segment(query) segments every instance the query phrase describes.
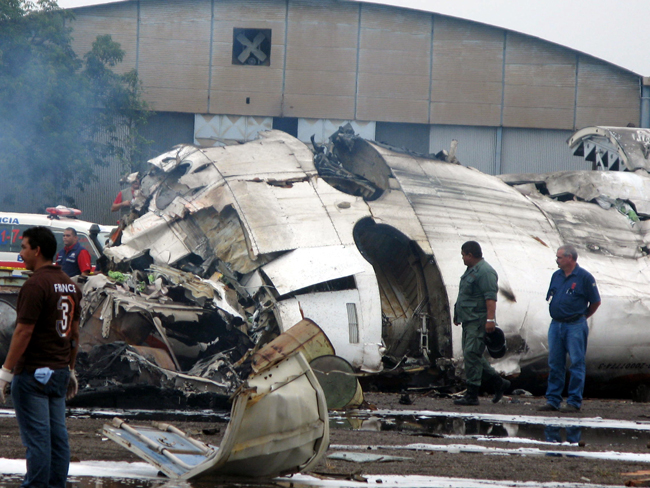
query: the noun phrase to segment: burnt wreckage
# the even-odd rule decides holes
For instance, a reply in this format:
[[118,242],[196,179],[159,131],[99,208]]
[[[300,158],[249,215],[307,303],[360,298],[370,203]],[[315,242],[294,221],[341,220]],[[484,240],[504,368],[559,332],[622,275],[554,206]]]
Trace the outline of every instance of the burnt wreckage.
[[[576,155],[583,156],[601,170],[493,177],[459,164],[454,156],[445,161],[400,151],[356,137],[349,125],[333,134],[328,144],[311,148],[281,131],[264,132],[256,142],[212,148],[179,147],[150,161],[129,225],[124,228],[120,244],[105,250],[115,269],[135,269],[127,295],[100,285],[94,293],[112,295],[112,304],[98,298],[85,312],[88,333],[101,322],[103,336],[93,333],[94,341],[112,344],[120,337],[130,347],[149,347],[159,341],[152,354],[170,353],[165,364],[224,385],[227,394],[246,376],[247,359],[258,348],[306,317],[319,325],[331,342],[336,355],[348,361],[355,372],[369,373],[428,370],[439,384],[448,383],[462,368],[461,329],[452,325],[450,311],[464,267],[458,252],[463,241],[474,239],[482,244],[486,258],[500,274],[497,320],[507,336],[508,354],[494,362],[496,369],[528,387],[545,380],[549,316],[544,296],[555,265],[555,249],[566,242],[578,247],[581,264],[597,278],[604,303],[590,322],[590,344],[587,361],[590,384],[636,384],[650,375],[650,347],[644,339],[649,305],[648,232],[650,181],[644,143],[648,130],[599,128],[577,132],[569,142]],[[130,337],[128,329],[140,330],[129,317],[132,311],[147,324],[147,337]],[[618,154],[619,167],[604,167],[602,159],[613,162]],[[621,324],[614,336],[610,325]]]
[[[580,251],[579,263],[596,276],[604,303],[589,321],[588,384],[627,387],[646,381],[650,374],[650,344],[645,324],[649,313],[648,229],[650,181],[643,143],[648,130],[600,128],[578,133],[569,142],[575,153],[599,164],[596,169],[619,171],[584,171],[493,177],[459,164],[454,156],[445,161],[396,150],[356,137],[348,125],[335,133],[328,144],[311,148],[282,131],[262,132],[259,139],[245,144],[208,148],[181,146],[152,160],[119,243],[104,250],[114,272],[91,278],[85,286],[79,367],[83,382],[78,401],[92,403],[117,387],[129,386],[135,392],[163,388],[173,405],[213,406],[239,389],[251,372],[251,359],[261,347],[305,318],[319,325],[343,363],[356,373],[427,371],[433,384],[448,384],[462,369],[461,329],[452,325],[450,312],[464,268],[459,251],[464,240],[478,240],[499,277],[497,321],[505,333],[509,352],[493,362],[496,369],[526,387],[545,383],[549,313],[544,299],[551,274],[556,270],[555,249],[568,242]],[[619,167],[602,165],[603,157],[612,162],[617,153]],[[616,144],[627,137],[632,142]]]

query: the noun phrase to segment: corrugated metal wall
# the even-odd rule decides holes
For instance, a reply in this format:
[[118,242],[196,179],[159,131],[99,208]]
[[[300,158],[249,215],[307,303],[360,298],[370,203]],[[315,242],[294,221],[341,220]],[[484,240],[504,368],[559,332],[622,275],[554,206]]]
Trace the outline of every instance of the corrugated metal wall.
[[577,58],[575,52],[559,46],[522,35],[508,32],[506,40],[503,116],[501,125],[512,127],[525,127],[571,129],[574,123],[576,66]]
[[386,122],[377,122],[376,127],[374,140],[397,147],[407,148],[418,153],[423,154],[429,153],[429,140],[430,126],[423,124],[391,123]]
[[[354,119],[357,76],[357,57],[359,14],[359,6],[352,2],[339,2],[335,7],[329,1],[313,0],[304,1],[290,0],[286,23],[286,60],[283,103],[280,110],[284,116],[318,119]],[[276,113],[269,115],[281,115]]]
[[473,127],[467,126],[433,125],[430,129],[430,152],[435,154],[443,149],[449,151],[451,142],[455,138],[458,142],[456,156],[462,165],[473,167],[485,173],[492,174],[496,173],[497,133],[497,127]]
[[121,73],[127,72],[135,68],[138,51],[138,2],[117,2],[109,5],[100,5],[76,11],[77,20],[72,22],[73,34],[72,46],[75,52],[81,57],[91,50],[92,44],[98,35],[105,34],[110,34],[113,40],[119,43],[125,52],[124,61],[115,67],[115,71]]
[[566,142],[573,132],[568,130],[540,130],[509,128],[503,128],[502,144],[501,173],[541,173],[557,171],[591,169],[587,167],[583,159],[572,155]]
[[[639,77],[621,70],[596,59],[581,55],[579,59],[579,67],[577,76],[578,88],[577,92],[575,129],[579,129],[587,126],[598,125],[625,126],[629,124],[640,125],[640,89]],[[608,124],[603,123],[604,119],[608,121]]]
[[[212,28],[205,40],[212,38],[210,55],[203,62],[210,67],[210,77],[204,78],[204,88],[209,91],[208,112],[214,114],[228,114],[254,116],[278,116],[281,111],[284,78],[286,25],[286,0],[221,0],[215,1],[203,0],[203,3],[213,8],[213,17]],[[271,43],[270,66],[261,67],[232,64],[233,28],[256,28],[272,30]],[[169,107],[169,111],[190,111]],[[175,2],[192,12],[182,2]],[[205,18],[209,27],[210,12]],[[155,9],[156,2],[150,2]]]
[[[117,213],[111,213],[110,209],[111,205],[121,188],[119,180],[130,171],[117,161],[113,160],[107,167],[96,167],[98,181],[86,187],[84,191],[73,188],[69,193],[75,200],[76,208],[82,209],[82,219],[103,224],[114,225],[118,218]],[[150,158],[167,151],[177,144],[193,142],[194,118],[193,114],[163,113],[156,113],[149,120],[147,125],[141,129],[142,135],[152,143],[146,147],[145,158]],[[19,207],[14,211],[25,212],[34,212],[41,211],[37,205],[28,210],[23,207]],[[58,201],[56,202],[39,202],[44,206],[55,205],[64,202]],[[145,165],[140,169],[145,169]]]

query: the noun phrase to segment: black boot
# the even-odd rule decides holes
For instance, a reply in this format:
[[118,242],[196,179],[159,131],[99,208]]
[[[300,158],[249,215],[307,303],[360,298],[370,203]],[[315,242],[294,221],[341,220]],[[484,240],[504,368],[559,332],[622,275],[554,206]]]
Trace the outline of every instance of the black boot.
[[494,385],[495,391],[492,400],[493,403],[498,403],[502,398],[506,390],[510,389],[511,382],[498,376],[494,379]]
[[461,399],[454,400],[454,404],[457,405],[467,406],[472,405],[479,405],[478,394],[479,387],[474,385],[467,385],[467,389],[465,395]]

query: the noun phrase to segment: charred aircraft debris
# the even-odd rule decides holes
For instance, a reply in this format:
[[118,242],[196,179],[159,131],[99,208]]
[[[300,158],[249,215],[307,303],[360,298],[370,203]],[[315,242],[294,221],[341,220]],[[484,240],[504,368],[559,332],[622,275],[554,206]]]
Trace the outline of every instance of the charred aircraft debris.
[[[340,362],[339,367],[363,375],[426,371],[428,385],[451,385],[462,370],[461,329],[452,325],[450,312],[464,268],[458,249],[469,239],[480,241],[486,258],[500,274],[497,319],[506,336],[508,353],[493,362],[496,369],[529,390],[545,383],[549,313],[544,299],[551,274],[555,271],[555,249],[565,243],[575,244],[580,253],[579,262],[596,276],[604,303],[589,321],[588,386],[613,384],[628,390],[650,379],[650,340],[645,328],[650,306],[648,255],[650,207],[650,181],[645,147],[650,131],[639,129],[593,128],[576,133],[569,146],[601,170],[493,177],[458,163],[455,153],[425,157],[358,138],[348,124],[332,135],[328,144],[310,147],[281,131],[268,131],[246,144],[207,148],[183,145],[152,160],[119,241],[105,250],[111,273],[91,278],[85,285],[78,370],[82,381],[77,404],[124,406],[131,397],[140,406],[220,406],[254,374],[253,359],[260,348],[305,319],[319,325]],[[603,164],[614,159],[617,153],[619,166]],[[360,401],[355,391],[350,402]]]

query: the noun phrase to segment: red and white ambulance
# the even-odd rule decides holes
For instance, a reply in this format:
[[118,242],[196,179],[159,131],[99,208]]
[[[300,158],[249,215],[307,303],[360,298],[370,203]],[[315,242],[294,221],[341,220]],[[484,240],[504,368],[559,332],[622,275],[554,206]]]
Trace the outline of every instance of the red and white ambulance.
[[0,287],[2,283],[2,278],[12,274],[6,271],[20,270],[25,268],[19,255],[23,230],[35,226],[44,226],[51,229],[57,240],[57,252],[63,248],[63,231],[69,227],[74,228],[78,234],[79,242],[90,253],[93,269],[111,232],[116,228],[112,226],[105,226],[81,220],[76,217],[82,213],[78,210],[60,206],[47,208],[47,214],[10,213],[0,213],[0,269],[5,272],[0,274]]

